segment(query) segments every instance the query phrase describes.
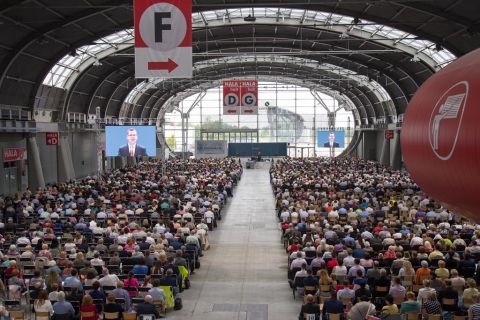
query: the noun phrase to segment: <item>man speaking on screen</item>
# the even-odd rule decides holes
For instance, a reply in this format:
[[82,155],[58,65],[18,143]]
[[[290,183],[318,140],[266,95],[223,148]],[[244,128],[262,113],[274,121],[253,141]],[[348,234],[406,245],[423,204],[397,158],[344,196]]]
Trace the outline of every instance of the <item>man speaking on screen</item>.
[[138,136],[137,132],[135,128],[129,128],[127,131],[127,145],[124,145],[119,148],[118,155],[121,156],[128,156],[132,157],[147,156],[146,148],[138,144],[137,145]]
[[337,148],[339,147],[339,143],[337,142],[335,142],[335,134],[332,132],[330,132],[328,137],[329,141],[325,143],[324,142],[324,147],[327,148]]

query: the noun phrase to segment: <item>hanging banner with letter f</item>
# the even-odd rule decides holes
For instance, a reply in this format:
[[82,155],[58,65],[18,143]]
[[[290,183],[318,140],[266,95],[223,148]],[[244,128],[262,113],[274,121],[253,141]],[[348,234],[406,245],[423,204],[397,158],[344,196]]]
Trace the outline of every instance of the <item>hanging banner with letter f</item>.
[[135,78],[154,78],[158,77],[169,78],[177,78],[192,77],[192,26],[191,22],[192,10],[192,5],[191,1],[185,0],[134,0],[135,55]]

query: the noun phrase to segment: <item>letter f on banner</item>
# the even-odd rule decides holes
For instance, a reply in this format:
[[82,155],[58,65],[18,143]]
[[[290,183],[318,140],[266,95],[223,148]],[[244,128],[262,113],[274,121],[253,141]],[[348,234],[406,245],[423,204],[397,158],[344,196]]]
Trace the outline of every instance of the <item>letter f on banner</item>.
[[192,36],[191,15],[192,5],[191,1],[185,0],[134,0],[135,42],[135,78],[179,78],[192,77]]
[[166,18],[171,18],[171,13],[169,12],[155,12],[155,42],[163,42],[163,30],[171,30],[171,24],[163,24],[163,19]]

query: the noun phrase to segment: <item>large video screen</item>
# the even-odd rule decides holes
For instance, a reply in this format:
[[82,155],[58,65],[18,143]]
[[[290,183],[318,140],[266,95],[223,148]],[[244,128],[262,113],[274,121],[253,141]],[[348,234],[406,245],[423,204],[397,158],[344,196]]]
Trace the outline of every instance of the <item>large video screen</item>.
[[105,126],[106,146],[106,156],[141,157],[156,157],[156,126]]
[[344,148],[345,146],[345,132],[343,131],[317,131],[317,147],[322,148]]

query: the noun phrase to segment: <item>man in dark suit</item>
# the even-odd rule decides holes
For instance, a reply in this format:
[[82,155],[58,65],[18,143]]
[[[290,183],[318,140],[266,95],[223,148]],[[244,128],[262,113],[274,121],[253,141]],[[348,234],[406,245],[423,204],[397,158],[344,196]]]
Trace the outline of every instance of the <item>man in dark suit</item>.
[[337,148],[339,147],[339,143],[335,142],[334,141],[332,146],[329,142],[325,142],[327,143],[324,143],[324,147],[327,148]]
[[335,134],[332,132],[330,132],[329,135],[329,141],[325,143],[324,142],[324,147],[327,148],[336,148],[340,147],[339,143],[337,142],[335,142]]
[[147,156],[146,148],[142,146],[137,144],[138,136],[137,131],[133,128],[129,128],[127,132],[127,144],[120,147],[118,153],[119,156],[128,156],[132,157]]
[[153,304],[153,300],[152,296],[148,295],[144,297],[144,303],[139,303],[135,308],[135,310],[139,319],[141,315],[155,315],[155,318],[159,318],[160,316],[155,305]]

